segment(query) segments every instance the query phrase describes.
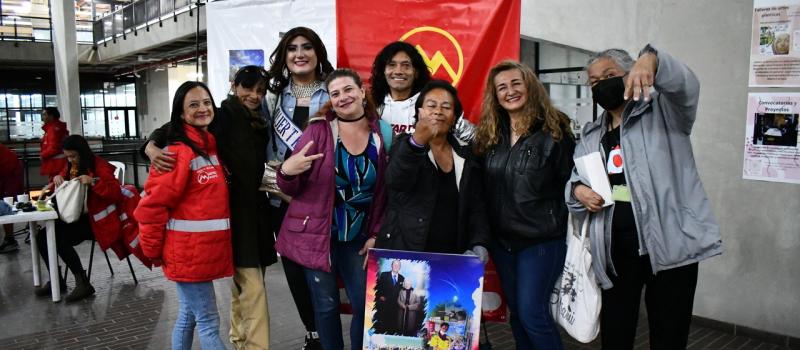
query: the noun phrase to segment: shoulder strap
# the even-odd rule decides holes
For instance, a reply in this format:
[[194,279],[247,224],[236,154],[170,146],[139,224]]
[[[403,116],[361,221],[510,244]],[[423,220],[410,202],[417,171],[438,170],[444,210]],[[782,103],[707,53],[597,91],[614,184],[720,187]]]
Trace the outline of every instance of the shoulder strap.
[[381,119],[379,121],[379,126],[382,137],[387,154],[391,149],[392,140],[394,135],[392,129],[391,125],[387,122]]

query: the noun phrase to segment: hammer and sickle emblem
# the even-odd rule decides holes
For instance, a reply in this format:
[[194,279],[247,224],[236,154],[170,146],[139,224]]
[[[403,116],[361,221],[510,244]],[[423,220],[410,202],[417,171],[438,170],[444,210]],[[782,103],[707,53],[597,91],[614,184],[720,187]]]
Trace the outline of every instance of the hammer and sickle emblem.
[[449,77],[453,86],[457,86],[462,76],[464,65],[464,59],[461,47],[457,40],[448,32],[441,28],[429,26],[421,26],[413,29],[404,34],[399,40],[404,41],[419,33],[430,32],[437,34],[447,39],[453,46],[458,56],[458,63],[456,71],[438,48],[432,55],[428,55],[424,48],[420,44],[416,44],[415,47],[422,57],[432,74],[436,74],[440,68],[443,68]]

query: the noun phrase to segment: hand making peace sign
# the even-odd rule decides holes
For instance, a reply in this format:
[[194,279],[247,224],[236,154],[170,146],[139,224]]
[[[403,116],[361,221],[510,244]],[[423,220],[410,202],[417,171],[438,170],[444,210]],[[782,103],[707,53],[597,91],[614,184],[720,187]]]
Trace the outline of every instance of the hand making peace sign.
[[324,153],[320,153],[308,156],[305,155],[314,142],[310,140],[304,147],[294,154],[282,164],[280,172],[287,176],[293,176],[301,174],[311,168],[313,161],[323,157]]

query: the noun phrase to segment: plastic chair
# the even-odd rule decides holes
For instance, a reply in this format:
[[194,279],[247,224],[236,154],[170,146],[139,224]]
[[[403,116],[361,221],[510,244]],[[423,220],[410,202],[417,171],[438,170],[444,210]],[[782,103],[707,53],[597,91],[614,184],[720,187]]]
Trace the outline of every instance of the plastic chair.
[[[90,259],[88,267],[87,276],[88,279],[91,280],[91,276],[93,263],[93,258],[96,244],[96,240],[92,238],[92,243],[90,253]],[[126,257],[126,259],[134,282],[138,285],[138,280],[133,269],[132,264],[130,260],[130,255]],[[108,256],[106,251],[102,251],[104,255],[110,272],[113,277],[114,271],[110,263],[110,260]],[[65,267],[63,280],[66,281],[67,279],[69,268]]]
[[126,167],[124,163],[123,162],[115,161],[109,161],[109,163],[115,167],[114,176],[117,178],[121,185],[125,185],[125,173]]

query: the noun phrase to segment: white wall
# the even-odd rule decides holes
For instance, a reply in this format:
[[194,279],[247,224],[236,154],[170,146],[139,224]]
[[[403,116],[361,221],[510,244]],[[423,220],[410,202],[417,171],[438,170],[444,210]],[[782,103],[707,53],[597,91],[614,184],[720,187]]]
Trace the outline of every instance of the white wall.
[[145,106],[144,110],[139,109],[140,119],[140,131],[142,136],[145,137],[169,120],[170,110],[170,93],[168,87],[169,79],[167,70],[162,70],[158,71],[151,69],[141,73],[144,80],[144,89],[139,91],[144,91],[144,95],[146,99],[145,103],[139,106]]
[[747,88],[750,29],[752,18],[752,1],[740,0],[601,0],[591,1],[565,0],[523,0],[521,32],[525,36],[589,50],[619,47],[635,53],[648,42],[684,61],[694,70],[701,82],[700,105],[692,136],[697,164],[721,228],[725,253],[701,264],[694,313],[699,316],[795,337],[800,337],[800,239],[800,185],[743,180],[741,176],[745,128],[747,91],[766,91]]

